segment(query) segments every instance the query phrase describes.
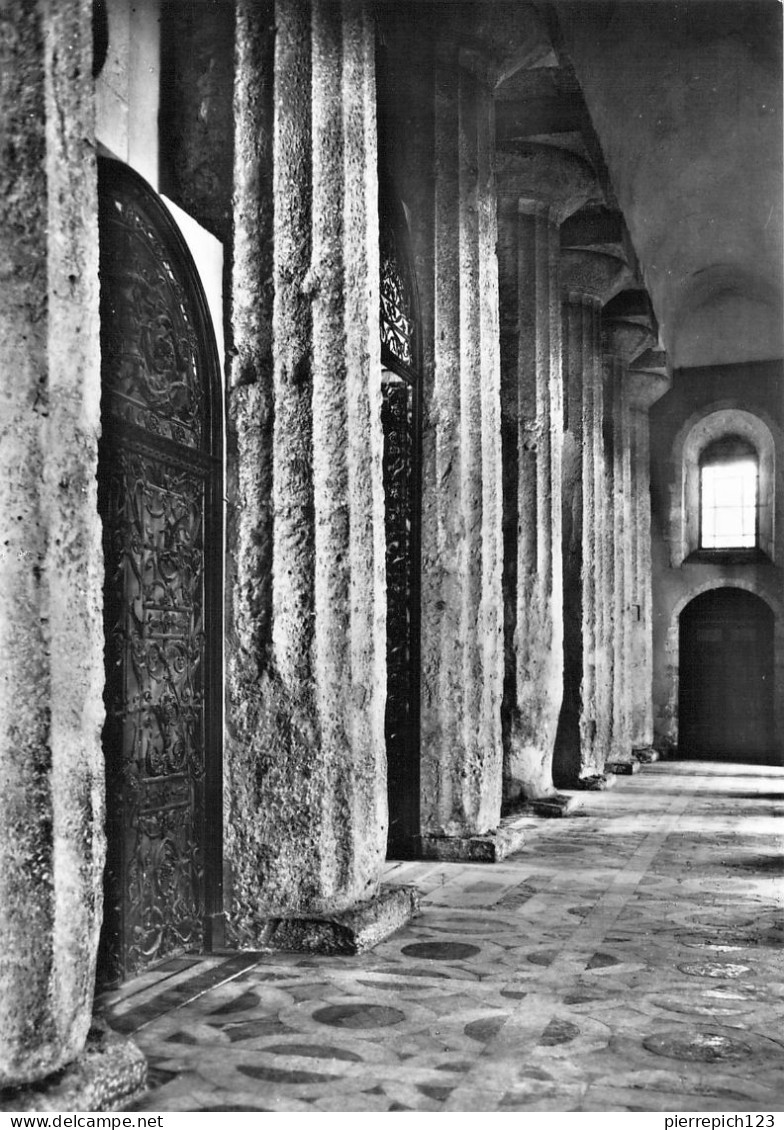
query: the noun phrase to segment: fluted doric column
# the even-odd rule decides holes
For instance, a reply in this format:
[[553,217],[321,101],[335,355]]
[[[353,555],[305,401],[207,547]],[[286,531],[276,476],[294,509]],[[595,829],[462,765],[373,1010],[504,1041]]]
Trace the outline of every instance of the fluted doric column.
[[[103,757],[100,738],[103,716],[102,554],[96,495],[97,446],[100,423],[100,383],[97,192],[91,71],[91,4],[79,0],[6,5],[0,15],[0,117],[4,134],[0,187],[3,299],[0,316],[4,400],[0,428],[0,841],[0,1083],[6,1109],[106,1109],[141,1086],[146,1071],[140,1053],[126,1057],[124,1078],[101,1078],[103,1052],[80,1060],[91,1024],[105,854]],[[38,1089],[14,1094],[12,1089],[34,1081]]]
[[638,590],[638,563],[642,532],[639,525],[637,487],[632,473],[638,459],[636,434],[630,415],[627,394],[628,365],[654,340],[649,300],[645,291],[625,290],[608,303],[603,312],[603,333],[608,404],[612,407],[608,430],[612,436],[611,480],[608,484],[608,498],[612,498],[611,549],[613,560],[613,585],[605,594],[606,607],[612,610],[613,632],[608,644],[612,657],[612,676],[609,682],[612,726],[606,757],[610,763],[629,759],[633,748],[632,719],[638,689],[634,680],[635,663],[632,644],[640,613]]
[[612,664],[612,620],[606,597],[612,586],[614,555],[610,551],[609,531],[613,505],[606,492],[605,395],[601,342],[601,307],[631,276],[621,249],[599,238],[605,220],[592,213],[579,213],[561,228],[562,280],[564,295],[564,357],[565,425],[563,471],[564,694],[554,764],[555,783],[566,785],[602,772],[612,728],[612,711],[607,690]]
[[552,791],[552,759],[563,688],[563,605],[561,555],[561,457],[563,437],[563,403],[559,225],[596,189],[592,171],[576,154],[530,143],[519,143],[497,156],[503,472],[505,671],[503,722],[505,799],[534,798]]
[[424,850],[429,837],[467,837],[495,828],[500,816],[502,774],[501,703],[503,681],[501,499],[501,452],[499,398],[498,296],[496,254],[496,206],[492,166],[493,102],[490,90],[459,61],[457,50],[443,46],[436,68],[435,113],[435,214],[434,373],[432,386],[425,389],[423,453],[422,545],[422,612],[421,811]]
[[632,448],[630,459],[631,495],[636,537],[632,558],[633,580],[635,595],[630,644],[630,739],[633,752],[651,749],[653,741],[653,713],[652,698],[653,658],[650,463],[650,407],[669,389],[671,382],[665,353],[654,348],[646,351],[633,362],[625,378],[625,399],[628,409]]
[[[276,6],[274,55],[258,5],[242,3],[237,12],[247,34],[243,47],[258,62],[274,60],[274,95],[261,72],[252,91],[248,74],[239,75],[236,99],[239,163],[234,291],[235,359],[230,393],[232,606],[229,657],[226,848],[230,870],[229,925],[235,939],[246,944],[269,932],[271,919],[290,920],[340,914],[375,897],[386,851],[387,819],[384,718],[386,691],[386,598],[379,308],[378,195],[373,21],[364,0],[284,0]],[[271,267],[274,292],[270,319],[253,312]],[[272,184],[264,180],[265,145],[272,165]],[[267,190],[272,216],[257,203]]]

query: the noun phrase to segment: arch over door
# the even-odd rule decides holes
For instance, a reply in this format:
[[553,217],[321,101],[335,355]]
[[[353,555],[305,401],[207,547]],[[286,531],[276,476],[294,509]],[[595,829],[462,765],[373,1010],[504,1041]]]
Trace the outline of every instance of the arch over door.
[[744,590],[729,587],[709,591],[691,601],[680,616],[679,751],[683,756],[743,761],[765,761],[771,758],[774,750],[773,713],[773,613],[762,599]]
[[150,187],[132,170],[114,161],[101,161],[99,171],[102,381],[102,437],[99,454],[99,507],[104,526],[106,671],[104,748],[106,761],[108,854],[99,977],[112,984],[173,953],[201,947],[221,910],[220,695],[222,664],[220,620],[221,584],[221,420],[218,357],[205,299],[190,253],[165,207]]

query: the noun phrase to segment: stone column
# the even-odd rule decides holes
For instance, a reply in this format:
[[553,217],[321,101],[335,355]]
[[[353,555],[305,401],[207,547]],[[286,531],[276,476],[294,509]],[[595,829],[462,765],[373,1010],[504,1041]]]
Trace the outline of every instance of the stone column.
[[613,440],[612,479],[607,495],[614,499],[610,533],[614,566],[613,587],[606,597],[608,608],[612,608],[614,630],[608,643],[613,659],[610,708],[612,719],[611,740],[607,747],[605,769],[616,769],[632,758],[632,716],[635,705],[633,643],[639,611],[637,595],[640,531],[638,517],[638,498],[633,469],[637,455],[637,436],[630,416],[627,395],[627,373],[629,364],[654,340],[649,298],[644,291],[624,290],[607,304],[603,312],[603,334],[608,395],[612,408],[611,428]]
[[649,349],[633,363],[625,379],[625,400],[628,405],[630,430],[633,440],[631,463],[631,488],[637,537],[633,561],[635,591],[629,661],[629,672],[631,707],[630,716],[630,739],[633,753],[637,758],[649,760],[653,741],[653,717],[652,694],[653,667],[652,644],[652,587],[649,411],[652,405],[669,389],[671,381],[667,369],[666,354],[656,349]]
[[[100,740],[103,715],[102,554],[96,495],[97,445],[100,422],[97,195],[91,69],[91,5],[81,0],[53,0],[36,4],[11,3],[0,12],[0,116],[4,133],[0,186],[3,298],[0,314],[4,401],[0,427],[0,665],[0,906],[0,1088],[19,1088],[5,1093],[4,1109],[104,1109],[137,1091],[144,1081],[144,1061],[131,1045],[86,1044],[91,1021],[105,854],[103,757]],[[124,1064],[125,1078],[111,1077]]]
[[606,686],[611,667],[609,648],[612,625],[608,610],[614,564],[607,550],[610,506],[605,487],[604,418],[604,383],[601,346],[601,307],[631,276],[620,247],[600,239],[596,213],[579,213],[561,228],[562,280],[564,291],[564,355],[565,429],[562,479],[563,491],[564,691],[554,762],[554,776],[556,785],[575,784],[578,780],[601,775],[612,728],[611,708]]
[[504,729],[504,795],[508,803],[552,793],[552,759],[563,689],[563,605],[561,555],[561,454],[563,439],[563,404],[559,224],[595,190],[594,174],[587,164],[572,153],[527,142],[497,156],[498,194],[503,476],[505,653]]
[[[238,76],[238,161],[271,145],[272,319],[251,317],[256,248],[269,264],[268,224],[256,234],[257,193],[266,189],[258,158],[255,175],[239,181],[234,288],[235,365],[230,396],[235,448],[231,515],[234,562],[227,766],[227,848],[231,886],[230,927],[235,941],[249,945],[272,936],[273,944],[307,947],[335,943],[329,923],[310,930],[307,920],[355,912],[372,916],[386,850],[387,818],[384,719],[386,689],[385,548],[382,458],[374,22],[363,0],[282,0],[276,7],[272,120],[262,121],[266,79],[259,74],[256,100],[246,88],[248,76]],[[244,3],[237,14],[253,34],[248,47],[262,57],[270,49],[263,11]],[[246,464],[269,438],[272,447],[259,466]],[[405,892],[392,899],[410,913],[410,898]],[[401,924],[387,906],[387,929]],[[350,945],[366,944],[362,926]],[[271,565],[271,592],[261,573]]]
[[425,388],[422,521],[422,623],[421,808],[424,852],[439,850],[434,841],[449,837],[459,840],[494,829],[500,817],[502,771],[501,702],[503,685],[500,395],[496,245],[496,203],[492,168],[493,102],[489,89],[458,61],[456,51],[444,50],[437,64],[435,100],[435,348],[433,385]]

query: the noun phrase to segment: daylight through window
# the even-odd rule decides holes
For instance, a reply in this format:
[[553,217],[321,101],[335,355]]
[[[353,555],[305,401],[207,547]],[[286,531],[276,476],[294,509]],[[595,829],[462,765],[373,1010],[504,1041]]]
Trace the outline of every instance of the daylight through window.
[[700,462],[701,510],[701,548],[706,549],[751,549],[757,546],[758,462],[754,448],[742,439],[727,438],[716,442],[706,450]]

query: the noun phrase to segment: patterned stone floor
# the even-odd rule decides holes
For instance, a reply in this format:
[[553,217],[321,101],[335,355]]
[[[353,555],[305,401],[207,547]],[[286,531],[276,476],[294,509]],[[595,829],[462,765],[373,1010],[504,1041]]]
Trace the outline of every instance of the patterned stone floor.
[[761,1111],[784,1111],[784,856],[780,818],[784,811],[784,769],[694,762],[652,764],[606,793],[581,794],[579,812],[566,820],[533,821],[525,848],[500,865],[390,863],[386,882],[418,885],[423,911],[413,924],[367,955],[356,958],[249,953],[176,959],[104,998],[102,1005],[113,1028],[132,1034],[149,1058],[152,1088],[134,1109],[160,1111]]

